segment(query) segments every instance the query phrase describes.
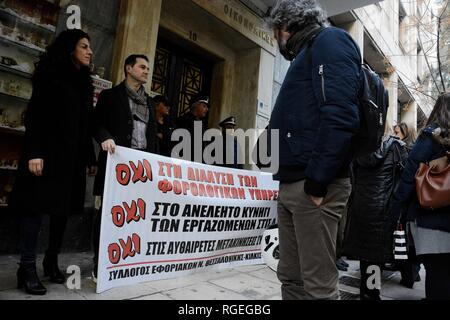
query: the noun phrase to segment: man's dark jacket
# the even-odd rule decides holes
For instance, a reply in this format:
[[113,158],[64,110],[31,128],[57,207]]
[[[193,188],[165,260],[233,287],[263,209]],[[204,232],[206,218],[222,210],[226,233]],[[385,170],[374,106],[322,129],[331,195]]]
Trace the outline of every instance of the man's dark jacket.
[[322,197],[326,195],[328,185],[335,179],[341,177],[348,177],[348,168],[352,158],[351,145],[352,139],[359,127],[358,94],[360,90],[361,68],[362,57],[358,46],[347,32],[337,28],[330,27],[321,31],[315,38],[310,46],[306,45],[300,51],[288,71],[280,91],[269,125],[270,129],[279,129],[280,133],[279,145],[280,149],[280,169],[275,179],[285,182],[293,182],[305,180],[305,192],[313,196]]
[[[113,88],[102,91],[99,97],[97,105],[94,112],[95,138],[100,145],[105,141],[111,139],[115,141],[116,145],[124,147],[131,148],[133,129],[133,122],[129,99],[126,91],[125,84],[123,83]],[[151,108],[146,137],[147,139],[147,146],[146,151],[152,153],[157,153],[158,149],[156,124],[155,117],[155,107],[149,96],[148,101],[149,108]],[[107,153],[101,150],[99,154],[99,164],[98,173],[94,185],[94,195],[103,196],[104,182],[105,178]]]

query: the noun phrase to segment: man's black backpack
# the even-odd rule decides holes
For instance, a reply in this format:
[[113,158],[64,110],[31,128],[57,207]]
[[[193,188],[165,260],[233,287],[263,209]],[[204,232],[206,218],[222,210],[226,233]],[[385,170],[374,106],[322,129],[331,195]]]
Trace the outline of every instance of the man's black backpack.
[[361,87],[359,97],[360,129],[354,137],[353,142],[354,156],[358,157],[370,154],[378,150],[381,145],[385,130],[387,114],[389,105],[389,96],[387,91],[384,86],[383,80],[378,75],[367,66],[363,64],[361,78]]
[[[367,64],[362,64],[361,85],[358,99],[359,103],[360,129],[353,139],[353,148],[354,156],[357,157],[368,155],[378,150],[381,146],[385,130],[387,114],[389,105],[389,95],[384,86],[383,81],[378,74],[371,70]],[[320,28],[315,34],[311,35],[311,39],[308,40],[308,59],[310,66],[312,63],[312,46],[319,33],[326,28]]]

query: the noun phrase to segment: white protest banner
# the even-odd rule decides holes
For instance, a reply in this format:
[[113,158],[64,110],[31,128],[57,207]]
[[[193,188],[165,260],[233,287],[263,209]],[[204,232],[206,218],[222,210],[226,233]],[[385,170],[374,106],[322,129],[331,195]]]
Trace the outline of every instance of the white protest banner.
[[247,265],[262,264],[261,253],[262,234],[267,228],[276,222],[277,202],[279,186],[272,178],[270,174],[211,166],[169,158],[125,148],[118,147],[115,154],[108,157],[103,204],[98,274],[97,294],[121,286],[162,279],[178,277],[211,268],[226,268]]

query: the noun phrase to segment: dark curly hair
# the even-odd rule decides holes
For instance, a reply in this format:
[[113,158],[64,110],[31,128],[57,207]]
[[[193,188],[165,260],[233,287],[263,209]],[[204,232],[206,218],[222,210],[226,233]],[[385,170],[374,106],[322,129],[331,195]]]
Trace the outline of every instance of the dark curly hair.
[[[72,59],[72,55],[79,41],[84,38],[90,40],[89,35],[83,31],[78,29],[63,30],[50,45],[46,48],[46,52],[41,56],[40,60],[36,63],[36,67],[33,76],[33,85],[47,81],[49,78],[65,80],[66,77],[72,77],[75,69]],[[77,77],[81,82],[86,94],[90,94],[93,90],[92,85],[91,75],[89,67],[82,66],[79,71]]]

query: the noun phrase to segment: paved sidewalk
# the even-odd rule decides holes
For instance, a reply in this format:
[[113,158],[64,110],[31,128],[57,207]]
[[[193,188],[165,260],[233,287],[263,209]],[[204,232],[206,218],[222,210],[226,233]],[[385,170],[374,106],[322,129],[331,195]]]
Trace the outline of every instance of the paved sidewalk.
[[[99,295],[95,294],[95,284],[91,281],[92,253],[78,253],[74,254],[62,254],[60,260],[60,266],[79,265],[82,271],[82,283],[81,290],[70,290],[64,285],[51,284],[46,281],[42,281],[49,291],[46,296],[31,296],[16,288],[17,256],[0,256],[0,300],[124,300],[128,299],[137,300],[281,300],[280,285],[275,273],[264,265],[242,267],[220,271],[211,270],[176,279],[163,280],[114,289]],[[414,289],[408,289],[399,285],[400,277],[399,273],[386,272],[383,274],[382,287],[383,300],[419,300],[425,297],[424,284],[425,275],[423,268],[421,274],[422,282],[416,283]],[[340,287],[342,299],[357,300],[359,291],[358,286],[359,279],[358,265],[357,261],[348,261],[350,265],[349,271],[340,273],[341,283]],[[38,273],[42,276],[42,255],[38,260]]]

